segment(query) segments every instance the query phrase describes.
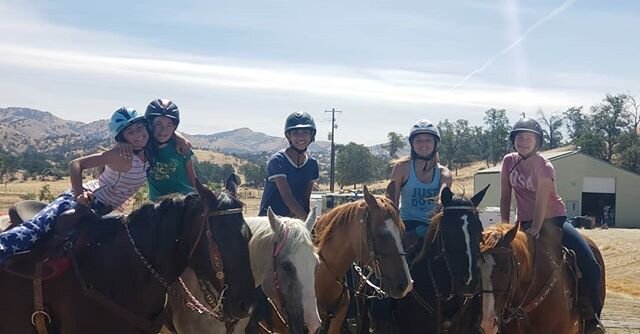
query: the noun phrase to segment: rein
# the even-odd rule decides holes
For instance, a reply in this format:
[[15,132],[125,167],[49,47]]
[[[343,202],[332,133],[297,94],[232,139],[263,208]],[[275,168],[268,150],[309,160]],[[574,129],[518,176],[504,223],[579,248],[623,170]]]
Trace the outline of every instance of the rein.
[[[166,302],[153,321],[150,321],[133,313],[115,302],[108,297],[92,288],[88,285],[82,275],[73,250],[73,243],[69,241],[64,245],[64,249],[71,262],[74,273],[79,282],[84,295],[103,305],[106,309],[119,316],[135,327],[150,332],[157,332],[161,327],[164,322],[164,309]],[[173,290],[167,281],[153,266],[142,253],[137,246],[129,228],[128,223],[122,222],[130,243],[134,251],[146,268],[154,277],[164,289],[173,294],[187,306],[187,308],[202,315],[224,321],[235,325],[235,320],[230,321],[225,318],[222,312],[222,302],[225,289],[221,290],[217,303],[218,307],[214,306],[214,312],[210,311],[196,300],[194,296],[185,288],[188,300],[181,296],[178,291]],[[188,260],[192,256],[206,228],[209,241],[209,255],[216,273],[216,278],[223,288],[224,286],[224,275],[220,253],[212,237],[209,225],[207,222],[209,217],[242,213],[242,208],[224,210],[210,212],[203,215],[203,223],[201,229],[194,245],[189,254]],[[203,289],[203,293],[207,294],[207,289]]]

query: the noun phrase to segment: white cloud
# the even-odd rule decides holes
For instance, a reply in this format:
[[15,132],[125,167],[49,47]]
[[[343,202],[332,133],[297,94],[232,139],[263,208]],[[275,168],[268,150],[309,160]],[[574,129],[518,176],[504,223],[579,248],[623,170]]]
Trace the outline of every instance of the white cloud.
[[[83,30],[54,24],[42,18],[32,8],[0,5],[0,70],[3,74],[0,84],[0,103],[45,109],[66,118],[86,121],[108,117],[110,111],[121,105],[131,105],[142,109],[147,101],[160,96],[174,98],[188,113],[181,125],[184,131],[195,133],[211,133],[245,126],[279,136],[283,117],[293,110],[305,110],[321,118],[325,109],[335,106],[345,110],[339,139],[371,144],[385,141],[387,131],[401,131],[418,118],[428,117],[436,121],[446,118],[481,119],[481,114],[490,107],[530,111],[540,108],[560,109],[597,98],[603,93],[579,89],[579,84],[570,89],[526,89],[478,80],[450,93],[449,88],[461,79],[461,75],[439,71],[412,71],[395,68],[376,68],[337,66],[255,59],[238,59],[164,52],[146,46],[143,41],[108,33]],[[432,64],[421,64],[421,68],[438,68],[440,61]],[[363,121],[376,123],[363,127]]]

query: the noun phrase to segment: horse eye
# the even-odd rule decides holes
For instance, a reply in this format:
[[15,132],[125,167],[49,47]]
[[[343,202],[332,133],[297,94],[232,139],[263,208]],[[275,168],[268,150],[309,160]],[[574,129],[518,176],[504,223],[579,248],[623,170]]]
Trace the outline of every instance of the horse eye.
[[281,265],[282,270],[288,273],[290,273],[294,272],[295,268],[292,264],[293,263],[287,262],[283,262]]

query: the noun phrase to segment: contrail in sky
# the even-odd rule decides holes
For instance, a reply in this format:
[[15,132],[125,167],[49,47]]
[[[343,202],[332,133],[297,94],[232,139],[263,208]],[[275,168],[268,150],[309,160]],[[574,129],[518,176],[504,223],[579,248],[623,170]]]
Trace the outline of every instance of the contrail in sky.
[[509,45],[490,58],[480,67],[476,69],[469,73],[449,90],[448,93],[450,93],[454,91],[461,86],[472,77],[488,68],[496,59],[502,56],[521,43],[529,34],[535,30],[540,26],[549,20],[553,18],[564,11],[576,2],[578,0],[568,0],[561,5],[539,20],[527,29],[519,38],[514,41]]

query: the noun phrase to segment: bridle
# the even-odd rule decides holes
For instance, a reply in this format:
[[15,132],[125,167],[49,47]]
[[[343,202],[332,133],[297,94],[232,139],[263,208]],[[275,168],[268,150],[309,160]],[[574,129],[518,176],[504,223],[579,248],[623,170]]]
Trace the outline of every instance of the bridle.
[[[374,237],[372,237],[371,224],[369,217],[369,208],[366,209],[360,222],[364,225],[361,229],[361,240],[365,240],[368,248],[370,261],[363,266],[358,263],[363,254],[362,245],[362,241],[360,244],[360,257],[352,265],[362,280],[359,288],[355,291],[356,295],[370,299],[374,298],[383,299],[388,297],[387,293],[383,290],[382,284],[384,276],[382,272],[380,262],[384,257],[393,256],[407,256],[406,252],[398,250],[398,252],[382,252],[377,250]],[[373,289],[373,296],[363,292],[365,285]],[[373,275],[380,283],[380,287],[371,281],[370,278]]]
[[[498,319],[498,323],[507,323],[523,315],[518,312],[513,313],[509,309],[515,295],[515,291],[516,291],[519,273],[518,268],[518,261],[511,247],[494,247],[481,254],[481,259],[484,263],[485,261],[484,255],[507,254],[509,255],[509,265],[508,269],[510,273],[508,284],[505,289],[498,289],[488,290],[482,289],[482,293],[499,294],[504,294],[505,296],[504,303]],[[507,316],[508,311],[511,314]],[[492,280],[490,276],[488,280]]]
[[[223,307],[224,295],[228,287],[225,282],[224,266],[219,248],[213,237],[211,228],[208,222],[210,217],[217,216],[234,215],[243,213],[243,207],[220,210],[216,210],[203,213],[202,218],[202,223],[197,237],[191,249],[188,254],[187,263],[191,259],[204,234],[207,241],[209,257],[215,274],[214,288],[218,291],[217,296],[211,293],[202,280],[199,280],[200,288],[204,295],[207,303],[211,308],[211,310],[201,304],[190,292],[181,278],[177,278],[180,284],[180,291],[173,288],[157,271],[140,251],[137,247],[129,229],[128,224],[123,223],[130,242],[135,252],[148,269],[162,286],[184,304],[190,310],[208,318],[212,318],[224,322],[227,326],[227,331],[232,332],[237,320],[226,317],[223,311]],[[185,296],[180,293],[182,291]]]
[[[456,286],[454,282],[454,276],[450,262],[447,256],[447,251],[442,231],[440,231],[440,225],[438,225],[432,244],[436,246],[437,254],[426,258],[427,270],[436,297],[437,303],[446,303],[451,301],[457,296],[462,297],[462,302],[459,306],[457,312],[452,316],[446,319],[441,322],[442,330],[446,333],[464,315],[473,298],[481,294],[481,286],[479,285],[474,293],[468,293],[460,294],[456,293]],[[437,283],[432,266],[433,261],[442,258],[445,265],[450,282],[450,292],[445,296],[442,292]],[[430,304],[414,290],[412,294],[418,302],[427,312],[432,313],[437,309],[439,310],[442,308]],[[470,205],[456,205],[454,206],[443,206],[440,210],[444,212],[454,210],[471,210],[476,217],[477,215],[477,207]]]

